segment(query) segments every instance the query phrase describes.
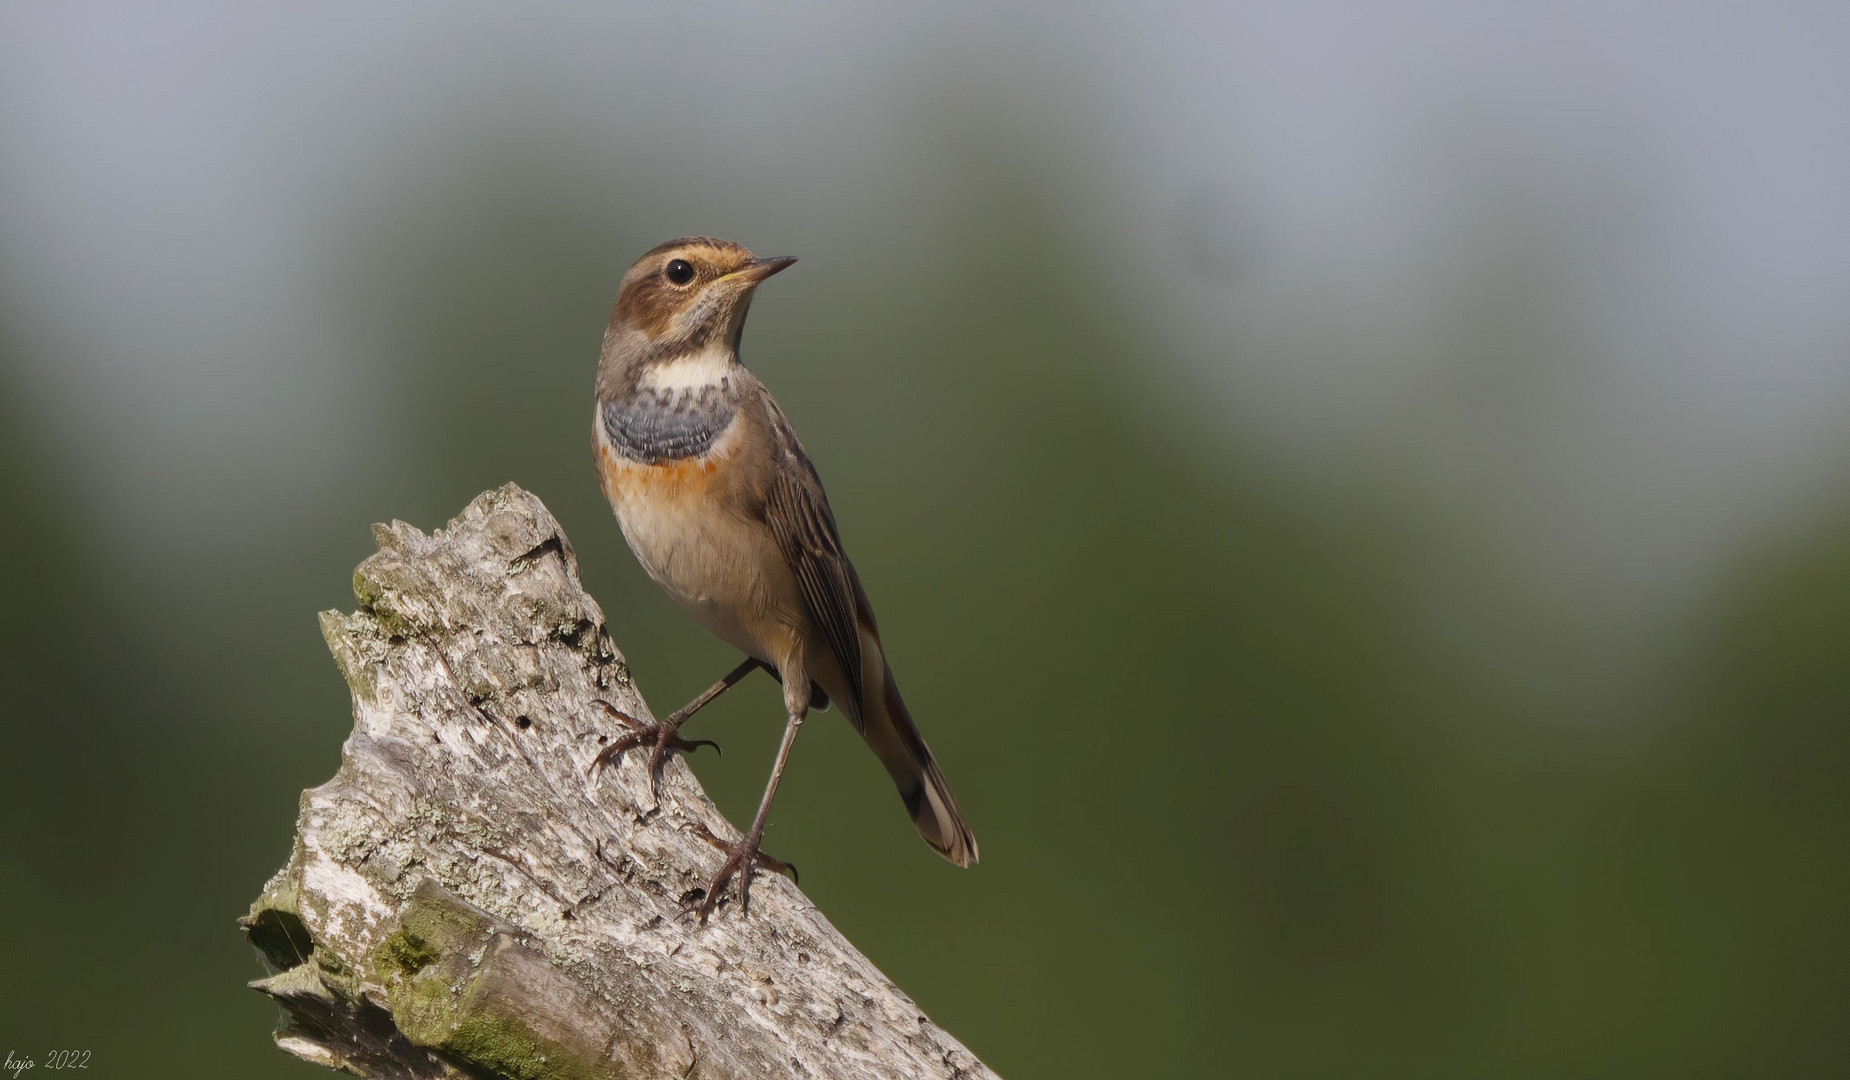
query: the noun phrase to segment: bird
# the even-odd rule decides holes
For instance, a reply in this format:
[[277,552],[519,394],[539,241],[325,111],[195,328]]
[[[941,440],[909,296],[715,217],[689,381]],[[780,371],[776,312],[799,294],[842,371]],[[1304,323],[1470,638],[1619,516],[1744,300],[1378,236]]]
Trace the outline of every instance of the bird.
[[784,413],[762,381],[741,361],[739,341],[757,286],[798,261],[793,257],[759,258],[737,243],[697,235],[669,241],[644,253],[623,276],[603,338],[596,378],[593,444],[599,481],[629,547],[648,575],[694,621],[746,656],[738,666],[680,710],[658,722],[645,722],[597,702],[628,729],[596,755],[594,771],[646,746],[651,785],[658,784],[663,755],[713,743],[681,738],[680,728],[700,709],[758,668],[779,680],[787,723],[752,826],[733,844],[708,837],[727,854],[694,910],[704,926],[729,882],[734,882],[741,915],[749,914],[751,877],[759,867],[795,874],[795,868],[760,851],[772,801],[808,711],[838,706],[889,773],[922,839],[943,858],[962,868],[978,862],[978,843],[899,692],[866,591],[844,548],[819,474]]

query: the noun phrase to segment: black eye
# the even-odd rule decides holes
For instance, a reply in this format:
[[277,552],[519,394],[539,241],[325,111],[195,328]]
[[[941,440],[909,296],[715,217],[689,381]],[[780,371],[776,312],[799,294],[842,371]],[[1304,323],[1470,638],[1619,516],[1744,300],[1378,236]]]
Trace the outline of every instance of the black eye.
[[688,261],[680,259],[674,259],[669,262],[665,269],[665,275],[670,282],[677,285],[685,285],[691,282],[695,276],[695,269]]

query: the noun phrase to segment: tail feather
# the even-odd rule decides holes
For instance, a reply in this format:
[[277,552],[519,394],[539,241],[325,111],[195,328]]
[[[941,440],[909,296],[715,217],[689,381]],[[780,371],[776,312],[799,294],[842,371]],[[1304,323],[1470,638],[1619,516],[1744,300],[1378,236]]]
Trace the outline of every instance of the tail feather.
[[862,734],[890,773],[921,837],[945,859],[962,868],[978,862],[978,845],[934,758],[912,720],[889,669],[884,663],[880,691],[864,715]]

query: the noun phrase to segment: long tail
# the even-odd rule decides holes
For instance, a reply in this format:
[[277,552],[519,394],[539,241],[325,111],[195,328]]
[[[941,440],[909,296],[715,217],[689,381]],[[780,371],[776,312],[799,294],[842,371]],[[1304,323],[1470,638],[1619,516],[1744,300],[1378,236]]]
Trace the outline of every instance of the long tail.
[[870,695],[862,725],[863,736],[892,777],[918,831],[925,842],[947,860],[962,868],[978,862],[978,844],[928,747],[916,727],[898,691],[890,667],[882,660],[882,678],[878,693]]

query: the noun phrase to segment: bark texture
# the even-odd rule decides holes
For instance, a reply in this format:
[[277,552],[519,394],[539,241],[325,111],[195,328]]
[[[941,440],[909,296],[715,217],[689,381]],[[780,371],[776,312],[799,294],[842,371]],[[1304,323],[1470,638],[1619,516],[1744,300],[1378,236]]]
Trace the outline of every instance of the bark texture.
[[667,762],[658,805],[646,778],[646,749],[592,780],[585,768],[621,726],[592,702],[602,698],[630,716],[651,717],[590,596],[582,589],[571,544],[539,499],[513,485],[480,496],[443,530],[427,535],[401,522],[374,528],[380,548],[354,574],[359,611],[321,615],[323,634],[353,694],[355,726],[334,779],[303,794],[294,853],[241,922],[273,974],[252,984],[281,1004],[277,1045],[305,1059],[367,1077],[649,1078],[672,1077],[994,1077],[845,940],[789,880],[769,874],[755,880],[748,917],[727,901],[704,928],[681,914],[683,898],[703,885],[722,857],[707,837],[737,838],[678,757]]

